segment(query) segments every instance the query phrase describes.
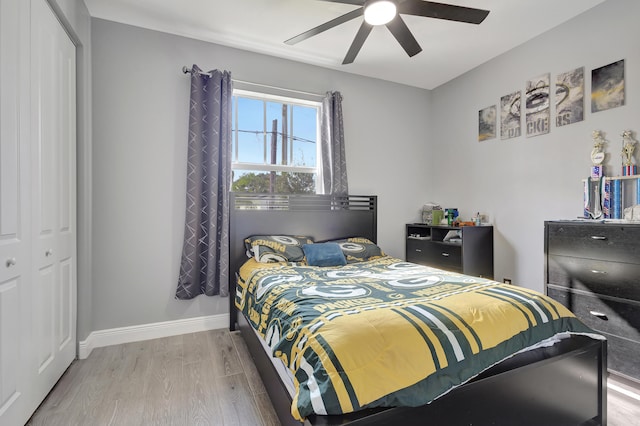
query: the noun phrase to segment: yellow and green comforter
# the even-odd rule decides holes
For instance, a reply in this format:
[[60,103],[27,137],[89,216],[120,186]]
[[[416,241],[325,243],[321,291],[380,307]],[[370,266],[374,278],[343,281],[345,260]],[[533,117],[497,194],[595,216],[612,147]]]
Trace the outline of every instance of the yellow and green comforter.
[[293,373],[296,392],[292,405],[292,415],[299,420],[311,414],[339,414],[376,406],[416,406],[428,403],[504,359],[562,333],[594,334],[563,306],[537,292],[484,279],[457,274],[401,261],[390,256],[337,268],[324,267],[274,265],[254,270],[244,279],[238,279],[236,303],[272,350],[274,356],[282,360]]

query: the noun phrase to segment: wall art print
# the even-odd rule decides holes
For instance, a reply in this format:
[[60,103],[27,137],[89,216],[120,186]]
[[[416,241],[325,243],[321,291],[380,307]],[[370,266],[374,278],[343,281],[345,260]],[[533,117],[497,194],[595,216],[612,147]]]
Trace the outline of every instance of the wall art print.
[[555,94],[556,98],[556,127],[559,127],[582,121],[584,120],[584,66],[570,71],[559,74],[556,78]]
[[625,105],[625,94],[624,59],[605,66],[598,68],[592,70],[591,107],[593,113]]
[[502,96],[500,102],[500,111],[501,121],[500,132],[502,140],[517,137],[521,135],[521,90],[508,95]]
[[479,111],[479,126],[478,141],[483,141],[495,138],[496,136],[496,117],[497,119],[496,105],[492,105],[483,109]]
[[525,101],[526,119],[526,133],[527,137],[531,137],[547,133],[549,132],[550,110],[550,73],[546,73],[536,78],[529,80],[526,85]]

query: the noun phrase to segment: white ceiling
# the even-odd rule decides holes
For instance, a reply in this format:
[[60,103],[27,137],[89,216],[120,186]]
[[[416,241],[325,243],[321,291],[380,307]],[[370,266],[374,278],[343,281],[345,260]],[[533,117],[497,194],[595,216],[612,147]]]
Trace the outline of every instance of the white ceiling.
[[91,16],[141,27],[170,33],[361,75],[378,78],[427,89],[432,89],[599,4],[606,0],[439,0],[450,4],[490,10],[490,14],[481,25],[474,25],[429,18],[401,15],[424,51],[410,59],[385,27],[375,27],[352,65],[340,65],[362,21],[361,17],[346,23],[292,46],[282,43],[287,39],[355,9],[357,6],[314,0],[85,0]]

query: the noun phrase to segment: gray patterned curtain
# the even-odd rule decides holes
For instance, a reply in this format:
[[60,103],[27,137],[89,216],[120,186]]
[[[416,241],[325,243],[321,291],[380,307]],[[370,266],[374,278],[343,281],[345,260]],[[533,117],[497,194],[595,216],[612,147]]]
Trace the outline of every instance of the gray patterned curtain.
[[176,294],[177,299],[190,299],[200,294],[228,296],[229,255],[228,240],[229,216],[229,194],[231,163],[231,122],[232,82],[230,72],[215,70],[204,73],[194,64],[191,74],[191,88],[188,153],[185,232],[180,272]]
[[323,177],[321,193],[325,194],[342,195],[348,195],[348,187],[346,161],[344,142],[344,135],[342,109],[342,95],[338,92],[327,92],[322,103],[321,133],[322,173]]

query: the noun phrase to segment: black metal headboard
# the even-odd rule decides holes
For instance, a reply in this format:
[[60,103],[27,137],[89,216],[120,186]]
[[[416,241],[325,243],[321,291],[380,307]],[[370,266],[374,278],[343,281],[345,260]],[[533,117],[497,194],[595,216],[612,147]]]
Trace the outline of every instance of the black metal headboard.
[[230,260],[229,281],[230,329],[235,329],[237,313],[234,303],[235,297],[235,274],[247,259],[244,244],[244,238],[254,235],[303,235],[312,237],[316,242],[355,236],[367,238],[374,242],[377,242],[377,196],[294,195],[230,193]]

